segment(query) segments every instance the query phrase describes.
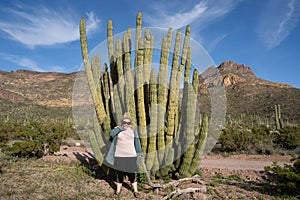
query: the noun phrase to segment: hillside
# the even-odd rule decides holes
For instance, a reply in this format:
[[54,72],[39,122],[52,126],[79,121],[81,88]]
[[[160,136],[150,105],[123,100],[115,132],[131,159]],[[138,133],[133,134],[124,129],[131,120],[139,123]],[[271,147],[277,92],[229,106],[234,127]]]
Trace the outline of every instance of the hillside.
[[67,74],[46,72],[46,73],[22,70],[18,70],[14,72],[8,72],[0,71],[0,104],[1,102],[0,111],[0,117],[20,118],[43,117],[58,118],[71,116],[72,87],[76,76],[76,73]]
[[271,82],[258,78],[248,66],[237,64],[231,61],[228,61],[223,63],[218,67],[223,78],[223,83],[226,87],[227,107],[227,114],[234,116],[238,116],[242,114],[251,115],[257,115],[264,116],[268,118],[274,118],[274,105],[281,105],[282,117],[283,119],[300,122],[300,89],[291,86],[286,84]]
[[[42,117],[47,116],[52,118],[71,117],[72,97],[72,90],[77,73],[66,74],[62,73],[44,72],[37,72],[22,70],[18,70],[14,72],[8,72],[0,71],[0,118],[8,116],[15,118],[32,117]],[[291,121],[300,122],[300,90],[289,85],[271,82],[261,79],[254,74],[250,67],[230,61],[226,61],[217,66],[222,76],[222,84],[226,87],[227,107],[227,115],[238,117],[242,114],[253,115],[258,115],[270,118],[273,118],[274,109],[274,105],[281,105],[282,111],[282,117]],[[200,84],[200,91],[205,93],[204,86]]]

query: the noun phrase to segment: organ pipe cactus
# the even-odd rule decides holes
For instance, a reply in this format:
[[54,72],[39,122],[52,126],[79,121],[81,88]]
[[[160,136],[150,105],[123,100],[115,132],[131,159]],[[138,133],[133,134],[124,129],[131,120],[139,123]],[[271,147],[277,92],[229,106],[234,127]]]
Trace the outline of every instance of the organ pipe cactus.
[[[192,65],[192,50],[189,46],[190,36],[190,26],[186,27],[184,38],[182,38],[181,29],[176,34],[170,73],[168,70],[173,38],[173,30],[170,28],[162,40],[158,74],[152,67],[154,40],[154,36],[150,34],[150,29],[146,29],[142,38],[142,14],[138,13],[136,21],[135,48],[134,64],[131,60],[132,48],[132,33],[130,27],[124,33],[122,39],[118,38],[114,39],[112,21],[108,20],[107,29],[107,39],[109,63],[104,65],[101,72],[100,67],[100,56],[92,57],[92,67],[89,59],[86,38],[86,30],[84,17],[80,22],[80,38],[84,65],[90,91],[94,104],[96,116],[96,123],[100,126],[95,126],[94,130],[88,132],[94,154],[101,166],[108,144],[108,132],[118,123],[124,112],[129,111],[133,121],[137,126],[140,137],[142,148],[145,154],[145,161],[147,170],[157,177],[164,176],[171,174],[181,177],[192,175],[199,165],[201,155],[204,148],[208,130],[208,117],[204,114],[202,120],[196,117],[200,113],[196,114],[198,87],[199,83],[197,70],[193,70],[193,79],[191,84],[190,76]],[[105,134],[101,138],[100,128]],[[185,82],[182,90],[181,81]],[[180,42],[184,39],[182,49]]]

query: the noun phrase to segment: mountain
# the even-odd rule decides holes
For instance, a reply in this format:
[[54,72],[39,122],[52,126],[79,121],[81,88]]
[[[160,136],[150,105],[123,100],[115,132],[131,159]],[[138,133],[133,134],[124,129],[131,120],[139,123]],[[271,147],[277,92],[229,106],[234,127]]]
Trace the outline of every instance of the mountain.
[[11,118],[36,118],[43,117],[58,118],[71,117],[71,112],[72,88],[77,73],[66,74],[49,72],[38,72],[23,70],[18,70],[16,71],[8,72],[0,71],[0,104],[1,102],[0,111],[1,111],[0,116],[1,118],[9,116]]
[[227,104],[227,114],[237,117],[242,114],[250,116],[258,115],[270,118],[274,118],[274,105],[281,105],[282,118],[288,120],[294,120],[298,122],[300,121],[300,89],[299,89],[287,84],[278,83],[267,81],[257,77],[253,72],[251,68],[241,64],[238,64],[232,61],[227,61],[220,64],[218,68],[222,76],[226,90]]
[[[19,70],[10,72],[0,71],[0,118],[9,116],[14,118],[31,117],[40,117],[63,118],[72,116],[72,94],[73,88],[78,72],[68,74],[51,72],[37,72],[22,70]],[[254,74],[251,68],[242,64],[238,64],[232,61],[227,61],[220,64],[218,67],[221,77],[222,84],[225,88],[227,101],[227,115],[237,118],[242,115],[251,116],[259,115],[270,119],[274,117],[274,105],[281,105],[282,115],[283,119],[293,120],[300,123],[300,89],[284,84],[272,82],[261,79]],[[208,93],[207,87],[203,82],[199,87],[202,95]],[[208,96],[203,102],[209,104]]]

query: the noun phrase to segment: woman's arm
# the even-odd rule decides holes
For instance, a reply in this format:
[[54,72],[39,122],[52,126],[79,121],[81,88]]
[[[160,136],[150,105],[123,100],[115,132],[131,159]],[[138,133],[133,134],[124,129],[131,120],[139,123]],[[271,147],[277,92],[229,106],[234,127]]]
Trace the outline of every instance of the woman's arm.
[[123,126],[119,126],[117,127],[116,127],[110,131],[110,135],[111,137],[115,137],[117,135],[122,131],[124,131],[124,127]]

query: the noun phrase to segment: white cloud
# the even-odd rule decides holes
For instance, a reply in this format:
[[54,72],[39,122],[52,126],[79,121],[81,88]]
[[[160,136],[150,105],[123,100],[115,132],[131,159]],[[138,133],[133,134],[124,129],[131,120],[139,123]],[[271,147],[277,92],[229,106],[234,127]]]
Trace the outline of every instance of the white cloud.
[[191,23],[196,19],[202,14],[204,13],[207,8],[206,4],[202,2],[200,2],[192,8],[190,12],[187,12],[177,13],[173,15],[168,15],[160,11],[159,11],[162,15],[154,18],[151,16],[156,16],[155,14],[153,15],[146,15],[145,17],[145,21],[146,21],[152,26],[165,27],[163,28],[173,27],[171,28],[177,29],[187,25]]
[[51,68],[46,71],[59,72],[65,73],[69,71],[70,70],[63,66],[52,66]]
[[33,71],[42,72],[47,72],[51,71],[56,72],[61,72],[65,73],[70,71],[71,70],[75,71],[77,67],[73,69],[68,69],[67,67],[61,66],[48,66],[40,67],[38,63],[30,58],[25,56],[21,56],[4,53],[0,53],[0,55],[1,59],[5,60],[19,67],[23,67]]
[[[153,5],[154,10],[149,13],[144,13],[144,18],[145,22],[152,26],[168,28],[171,27],[175,29],[181,28],[189,24],[194,24],[198,29],[202,29],[214,20],[219,17],[223,16],[233,10],[242,0],[228,0],[224,1],[214,0],[201,0],[195,5],[188,8],[189,4],[183,3],[177,5],[179,6],[172,6],[180,9],[176,10],[171,10],[166,8],[159,4]],[[188,11],[181,11],[184,10],[191,9]]]
[[261,19],[258,27],[258,31],[259,36],[268,49],[272,49],[279,45],[293,30],[298,24],[300,15],[299,11],[300,7],[300,4],[298,0],[291,0],[287,1],[284,0],[280,1],[270,1],[268,6],[261,17]]
[[39,67],[37,63],[33,60],[29,58],[24,56],[20,56],[4,53],[0,53],[0,55],[2,59],[17,65],[23,67],[25,67],[31,70],[36,71],[44,72],[45,70]]
[[207,49],[208,51],[212,51],[217,47],[219,43],[223,41],[228,35],[229,34],[222,34],[218,36],[211,41],[208,45]]
[[[11,39],[19,42],[25,45],[30,48],[33,48],[37,46],[49,46],[57,44],[71,42],[79,39],[79,27],[78,29],[79,21],[74,17],[72,17],[66,13],[60,13],[55,10],[46,8],[30,8],[22,7],[22,9],[8,9],[4,10],[8,16],[6,19],[0,19],[0,30],[4,31]],[[94,14],[92,11],[87,14],[87,33],[98,29],[100,21]]]

